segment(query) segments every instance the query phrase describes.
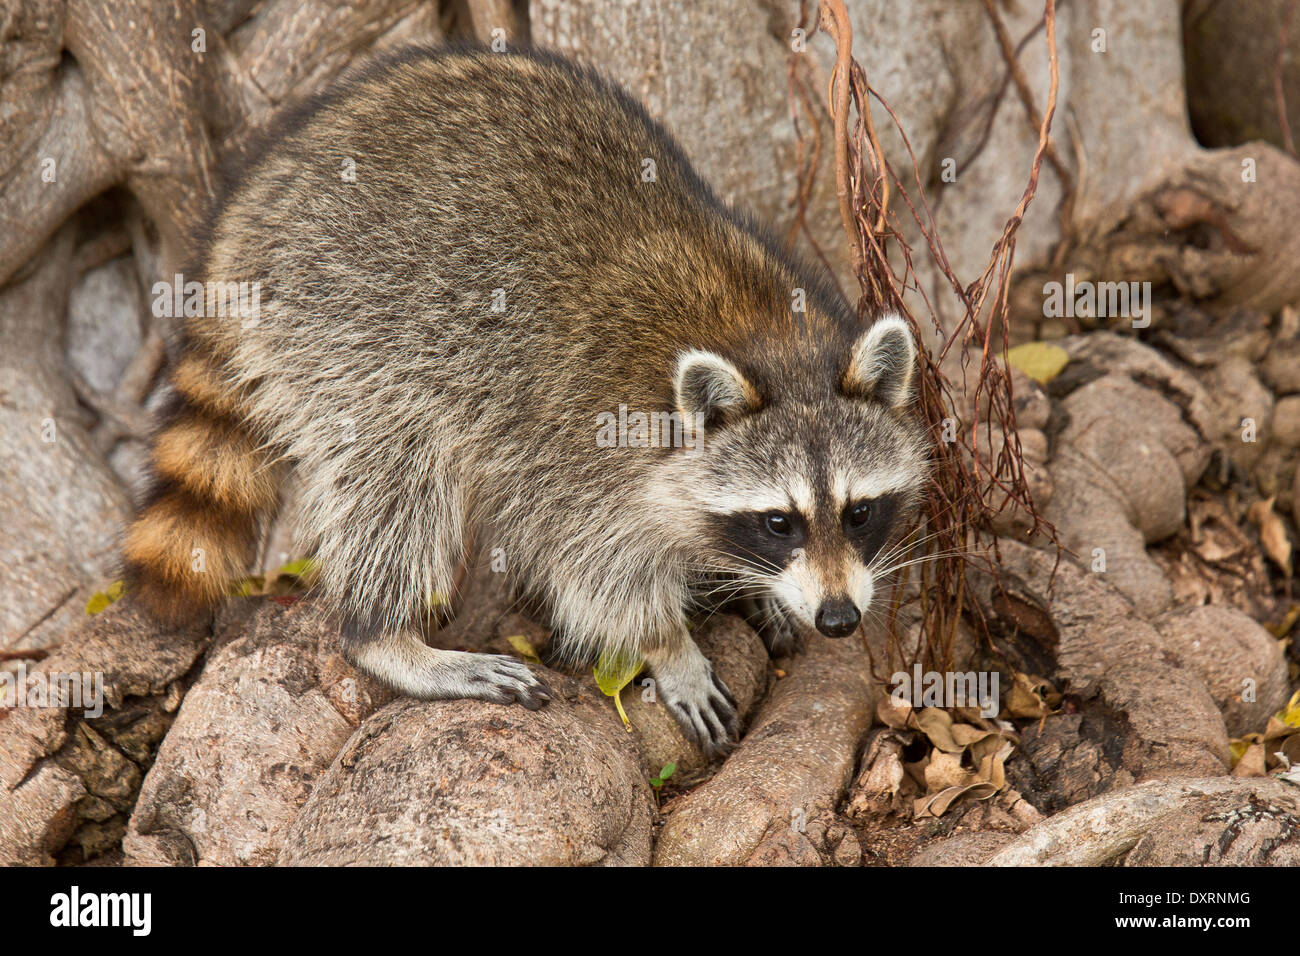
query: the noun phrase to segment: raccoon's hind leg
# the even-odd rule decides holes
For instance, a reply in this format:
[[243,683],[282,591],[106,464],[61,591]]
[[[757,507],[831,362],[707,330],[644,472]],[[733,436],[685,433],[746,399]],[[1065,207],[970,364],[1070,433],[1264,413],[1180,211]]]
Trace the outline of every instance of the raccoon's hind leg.
[[684,625],[641,651],[656,681],[656,692],[688,738],[710,757],[722,755],[730,750],[739,734],[739,719],[734,698],[728,688],[715,674],[711,663],[698,648]]
[[509,656],[434,649],[425,644],[413,630],[403,630],[392,633],[367,633],[353,625],[344,628],[342,647],[345,657],[358,668],[406,695],[429,700],[474,698],[505,704],[518,702],[531,711],[539,709],[553,696],[551,688],[533,674],[523,662]]
[[326,449],[328,455],[313,470],[301,493],[300,522],[317,537],[322,590],[340,613],[342,654],[355,666],[404,694],[430,700],[472,698],[539,709],[553,694],[522,662],[512,657],[435,649],[424,643],[418,631],[435,594],[451,595],[466,551],[465,501],[455,476],[439,466],[439,448],[423,449],[423,460],[395,459],[391,449],[399,443],[384,428],[359,428],[355,439]]

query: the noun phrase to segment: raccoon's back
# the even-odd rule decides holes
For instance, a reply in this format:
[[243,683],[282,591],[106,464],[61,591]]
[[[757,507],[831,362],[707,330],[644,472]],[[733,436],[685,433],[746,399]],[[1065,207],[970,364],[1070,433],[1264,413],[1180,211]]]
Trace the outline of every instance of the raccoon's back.
[[220,214],[206,258],[205,279],[261,282],[261,314],[255,330],[202,318],[193,331],[228,357],[241,386],[271,380],[347,401],[363,388],[394,402],[413,401],[432,375],[447,403],[471,402],[489,390],[528,391],[554,418],[613,395],[634,405],[659,406],[668,400],[665,372],[684,344],[723,348],[754,333],[736,327],[736,316],[769,314],[797,283],[783,275],[765,240],[702,182],[668,134],[613,84],[558,57],[417,50],[381,62],[308,109],[278,133],[238,182]]
[[[263,301],[296,309],[299,323],[317,313],[347,322],[344,305],[368,304],[397,321],[402,303],[443,315],[482,316],[482,332],[513,325],[530,328],[528,309],[545,308],[558,294],[573,303],[594,302],[592,280],[612,269],[649,265],[640,253],[649,239],[670,233],[697,234],[724,210],[663,131],[614,86],[562,59],[423,49],[381,62],[310,107],[283,128],[237,181],[219,217],[206,262],[207,279],[263,279]],[[423,317],[410,311],[409,324],[419,326]]]

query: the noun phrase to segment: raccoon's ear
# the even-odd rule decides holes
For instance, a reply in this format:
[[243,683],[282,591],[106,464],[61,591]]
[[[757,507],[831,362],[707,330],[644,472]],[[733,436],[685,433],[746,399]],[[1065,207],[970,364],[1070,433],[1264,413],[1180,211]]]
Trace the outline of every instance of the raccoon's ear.
[[917,349],[911,330],[905,320],[893,313],[879,317],[858,339],[852,348],[849,365],[842,387],[847,395],[873,399],[894,408],[900,408],[910,402]]
[[756,389],[733,364],[715,353],[690,349],[678,358],[674,375],[675,399],[678,410],[684,415],[702,414],[705,428],[713,428],[732,421],[759,408],[761,403]]

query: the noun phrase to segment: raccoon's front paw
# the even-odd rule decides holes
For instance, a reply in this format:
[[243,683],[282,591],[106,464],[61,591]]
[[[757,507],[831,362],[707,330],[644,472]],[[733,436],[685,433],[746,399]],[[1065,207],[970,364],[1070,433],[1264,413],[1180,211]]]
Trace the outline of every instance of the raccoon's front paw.
[[770,597],[765,597],[754,602],[755,611],[749,619],[766,645],[770,658],[775,658],[793,655],[801,649],[803,642],[802,635],[793,620],[777,600]]
[[717,677],[708,661],[704,659],[704,667],[689,675],[657,674],[658,690],[661,699],[688,739],[710,758],[723,755],[731,750],[739,735],[740,723],[734,698],[724,682]]
[[554,693],[546,683],[534,675],[524,662],[505,655],[465,654],[467,660],[463,662],[465,689],[463,696],[486,700],[503,704],[519,703],[528,710],[538,710],[551,699]]

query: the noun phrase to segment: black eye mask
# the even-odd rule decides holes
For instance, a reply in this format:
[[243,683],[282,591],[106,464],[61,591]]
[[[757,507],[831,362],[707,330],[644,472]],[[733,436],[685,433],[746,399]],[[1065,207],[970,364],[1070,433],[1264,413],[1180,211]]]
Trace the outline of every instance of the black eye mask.
[[855,527],[850,514],[858,503],[847,506],[842,518],[845,536],[866,564],[876,557],[895,529],[903,509],[905,496],[900,493],[892,493],[869,500],[870,508],[865,520]]
[[[711,530],[721,549],[739,561],[771,571],[783,569],[790,564],[793,552],[807,543],[807,524],[803,516],[796,512],[755,511],[715,516]],[[789,533],[784,535],[774,534],[769,524],[769,515],[782,514],[788,521]]]

